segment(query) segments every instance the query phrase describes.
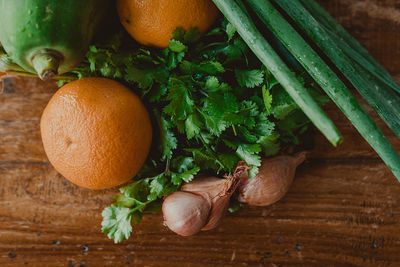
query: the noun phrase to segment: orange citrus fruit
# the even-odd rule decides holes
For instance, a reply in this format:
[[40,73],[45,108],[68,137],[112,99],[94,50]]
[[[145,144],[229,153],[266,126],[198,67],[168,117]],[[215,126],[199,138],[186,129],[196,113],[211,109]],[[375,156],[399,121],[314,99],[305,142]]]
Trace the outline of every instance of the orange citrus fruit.
[[117,0],[117,8],[121,22],[126,29],[135,40],[144,45],[166,48],[173,32],[178,27],[188,30],[192,27],[196,27],[203,33],[214,23],[218,13],[218,9],[211,0]]
[[58,90],[49,102],[42,115],[40,127],[44,148],[50,162],[60,174],[73,183],[82,187],[93,189],[107,189],[125,183],[136,175],[146,160],[151,145],[152,133],[152,128],[148,112],[137,95],[121,84],[113,80],[102,78],[85,78],[67,84]]

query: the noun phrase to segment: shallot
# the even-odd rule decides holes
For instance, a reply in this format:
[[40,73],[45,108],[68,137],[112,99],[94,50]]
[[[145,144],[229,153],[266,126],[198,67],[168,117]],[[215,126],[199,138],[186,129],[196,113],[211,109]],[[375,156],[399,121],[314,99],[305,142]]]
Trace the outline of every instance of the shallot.
[[164,224],[177,234],[184,236],[194,235],[200,231],[210,230],[215,228],[219,223],[221,219],[228,209],[230,198],[238,186],[240,181],[239,175],[226,175],[224,179],[213,177],[199,177],[181,187],[181,191],[176,192],[165,198],[162,209],[164,217]]
[[165,199],[163,204],[164,224],[168,226],[174,232],[182,236],[189,236],[198,233],[207,222],[212,204],[204,198],[202,196],[187,192],[177,191],[170,195]]
[[[280,200],[287,192],[294,178],[296,169],[299,165],[305,161],[306,157],[306,152],[301,152],[293,156],[284,155],[263,159],[258,173],[254,178],[250,178],[247,176],[242,176],[242,181],[239,187],[239,193],[238,200],[252,206],[266,206],[274,203]],[[246,165],[242,162],[240,162],[237,168],[242,168]]]
[[162,207],[165,225],[178,235],[187,236],[193,235],[201,231],[214,229],[220,223],[221,219],[228,209],[230,198],[235,191],[239,186],[239,193],[238,200],[253,206],[264,206],[269,205],[281,199],[287,192],[293,180],[297,166],[301,164],[306,158],[306,153],[302,152],[292,156],[280,156],[264,159],[263,160],[258,173],[254,178],[249,178],[248,171],[250,168],[243,162],[239,162],[234,174],[232,175],[227,175],[222,179],[215,177],[197,177],[191,182],[183,185],[179,191],[173,193],[165,198]]

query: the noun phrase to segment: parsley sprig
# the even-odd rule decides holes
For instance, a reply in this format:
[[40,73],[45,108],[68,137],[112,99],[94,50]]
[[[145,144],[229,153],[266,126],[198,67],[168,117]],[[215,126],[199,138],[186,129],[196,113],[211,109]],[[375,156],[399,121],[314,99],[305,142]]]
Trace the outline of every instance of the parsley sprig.
[[[278,153],[283,145],[300,143],[302,134],[308,129],[309,121],[269,72],[251,52],[240,37],[236,34],[233,26],[225,20],[201,39],[198,29],[193,28],[186,32],[179,28],[174,32],[168,48],[162,50],[143,47],[124,46],[124,32],[112,37],[107,42],[91,46],[86,61],[72,72],[76,77],[101,76],[119,80],[127,84],[141,96],[153,118],[155,131],[152,150],[145,165],[133,183],[120,189],[121,194],[113,198],[114,203],[103,211],[102,231],[117,243],[130,236],[132,229],[132,223],[137,224],[145,213],[159,211],[161,198],[177,190],[182,183],[191,181],[200,172],[215,175],[233,172],[238,161],[243,160],[251,167],[250,175],[254,176],[258,171],[263,156],[270,156]],[[312,84],[299,78],[322,105],[326,100]]]

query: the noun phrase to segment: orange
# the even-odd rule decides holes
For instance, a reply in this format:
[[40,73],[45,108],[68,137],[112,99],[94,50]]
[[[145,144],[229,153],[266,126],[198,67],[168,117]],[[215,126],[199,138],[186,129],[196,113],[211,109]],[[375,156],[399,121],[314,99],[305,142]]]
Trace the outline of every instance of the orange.
[[126,29],[135,40],[144,45],[153,46],[164,48],[168,46],[168,43],[172,36],[173,31],[178,27],[188,30],[192,27],[196,27],[203,33],[214,23],[218,13],[218,9],[211,0],[117,0],[117,8],[121,22]]
[[139,98],[125,86],[113,80],[102,78],[85,78],[70,83],[59,89],[49,102],[42,115],[40,127],[44,148],[50,162],[60,174],[73,183],[79,186],[92,189],[107,189],[125,183],[135,176],[141,168],[145,161],[151,145],[152,129],[149,114]]

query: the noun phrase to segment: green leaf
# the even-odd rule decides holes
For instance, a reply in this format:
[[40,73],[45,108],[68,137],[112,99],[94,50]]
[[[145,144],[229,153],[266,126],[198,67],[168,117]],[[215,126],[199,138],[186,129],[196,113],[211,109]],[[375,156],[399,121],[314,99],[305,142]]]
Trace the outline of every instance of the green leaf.
[[115,205],[111,205],[111,206],[104,209],[102,213],[103,218],[102,225],[102,232],[107,234],[108,238],[113,239],[115,243],[120,243],[124,238],[128,239],[132,231],[131,220],[132,216],[131,213],[131,209],[123,207],[119,207]]
[[219,159],[227,169],[227,171],[232,172],[233,172],[236,167],[237,164],[239,160],[240,160],[236,154],[232,153],[222,153],[224,154],[219,154],[218,159],[219,157]]
[[209,90],[209,91],[214,92],[218,90],[220,86],[220,84],[217,77],[213,76],[210,76],[206,81],[205,87]]
[[182,61],[185,55],[185,52],[181,52],[179,53],[172,53],[169,55],[167,67],[168,70],[171,71],[176,68],[178,64]]
[[233,44],[229,45],[222,51],[226,54],[227,60],[227,62],[232,63],[230,62],[234,62],[241,61],[243,57],[243,53],[241,49],[235,45]]
[[201,167],[202,170],[218,170],[224,167],[220,165],[217,158],[205,148],[194,148],[192,149],[186,149],[186,151],[191,152],[195,161],[196,165]]
[[139,201],[144,202],[146,201],[147,196],[149,193],[149,187],[148,183],[144,180],[140,180],[128,185],[120,188],[120,192],[126,196],[126,197],[133,198]]
[[275,87],[272,91],[273,98],[271,111],[275,118],[279,119],[279,120],[283,119],[295,110],[299,109],[298,105],[297,105],[285,90],[280,86],[279,87]]
[[[164,174],[157,175],[159,176],[154,177],[150,183],[150,195],[155,197],[154,198],[155,199],[161,197],[165,194],[165,188],[168,182],[168,180],[165,176]],[[149,198],[152,199],[154,199],[153,198]]]
[[258,154],[261,150],[261,146],[258,144],[239,144],[237,151],[236,149],[236,154],[249,165],[252,166],[260,166],[261,164],[261,158]]
[[194,137],[199,134],[203,126],[203,124],[198,114],[196,113],[189,115],[185,122],[185,129],[188,140],[192,139]]
[[262,93],[265,107],[268,114],[269,115],[271,114],[271,110],[273,97],[272,96],[269,90],[268,91],[265,84],[262,88]]
[[194,159],[191,157],[177,156],[179,157],[174,158],[173,162],[172,160],[172,165],[174,169],[181,173],[181,172],[185,172],[194,167]]
[[177,140],[174,134],[170,129],[170,125],[168,121],[163,117],[161,117],[160,121],[160,125],[162,149],[162,159],[170,159],[172,156],[172,151],[177,148]]
[[226,92],[223,95],[219,93],[210,93],[208,97],[205,101],[205,107],[204,105],[205,110],[207,110],[210,115],[221,120],[223,120],[225,115],[229,113],[233,113],[237,112],[239,108],[239,104],[237,98],[232,94],[234,93]]
[[286,141],[284,142],[291,143],[297,145],[299,145],[301,141],[299,137],[307,128],[308,123],[309,125],[309,120],[305,114],[300,110],[296,110],[282,120],[277,122],[277,127],[279,131],[280,135],[280,139]]
[[194,74],[196,71],[198,67],[198,66],[186,60],[183,60],[180,65],[180,70],[185,74]]
[[187,43],[194,43],[198,41],[200,39],[201,35],[199,29],[196,27],[191,27],[186,33],[184,36],[184,42]]
[[225,69],[220,62],[214,61],[208,61],[210,62],[205,62],[201,63],[199,67],[199,71],[203,72],[210,75],[215,75],[218,73],[224,73],[225,71]]
[[245,127],[241,126],[236,126],[238,134],[244,142],[253,143],[257,142],[258,139],[256,135],[252,133]]
[[136,205],[136,204],[140,204],[142,202],[138,202],[135,198],[128,197],[124,195],[118,195],[113,197],[113,202],[118,206],[123,207],[130,208]]
[[228,36],[228,41],[232,41],[231,40],[236,32],[236,28],[230,23],[229,22],[226,26],[226,29],[225,30]]
[[220,136],[220,135],[228,126],[226,121],[220,119],[219,117],[211,116],[205,113],[201,113],[205,121],[206,128],[214,135],[216,136]]
[[131,66],[126,69],[126,74],[124,78],[129,82],[133,82],[138,84],[138,86],[142,89],[146,89],[152,86],[153,84],[153,80],[151,71],[147,70],[143,70],[135,67],[136,66]]
[[264,82],[264,72],[261,70],[240,70],[236,69],[235,72],[236,77],[239,85],[243,87],[252,88],[259,86]]
[[148,97],[149,95],[149,101],[153,103],[155,102],[159,102],[162,97],[167,93],[168,89],[168,87],[163,84],[160,84],[162,85],[152,87],[150,91],[149,92]]
[[200,170],[200,168],[196,166],[192,169],[182,173],[172,173],[171,178],[172,176],[171,180],[174,185],[180,186],[182,183],[183,182],[188,182],[192,181],[194,177]]
[[260,144],[262,149],[263,155],[266,157],[272,156],[277,154],[280,150],[279,134],[275,133],[275,134],[268,136],[262,137],[258,140],[258,144]]
[[149,183],[150,187],[150,193],[148,196],[148,200],[151,201],[155,200],[162,197],[170,194],[178,189],[178,187],[170,183],[169,179],[167,178],[170,178],[166,176],[166,173],[162,173],[150,179],[147,179],[152,181]]
[[220,83],[217,77],[215,76],[211,76],[207,78],[205,86],[208,92],[218,92],[216,91],[225,92],[230,91],[233,89],[226,83]]
[[275,123],[269,120],[267,114],[264,112],[258,116],[258,120],[256,124],[255,131],[258,135],[263,136],[270,136],[273,132],[275,128]]
[[189,94],[189,91],[185,84],[181,82],[173,82],[170,89],[167,99],[171,101],[164,109],[164,112],[170,115],[175,119],[180,120],[185,120],[193,111],[194,103]]
[[179,27],[177,28],[176,28],[172,34],[172,39],[174,39],[182,42],[185,34],[185,30],[183,28]]
[[187,50],[187,46],[185,45],[181,42],[177,40],[172,39],[172,40],[169,41],[169,49],[173,52],[174,52],[178,53],[183,52]]

